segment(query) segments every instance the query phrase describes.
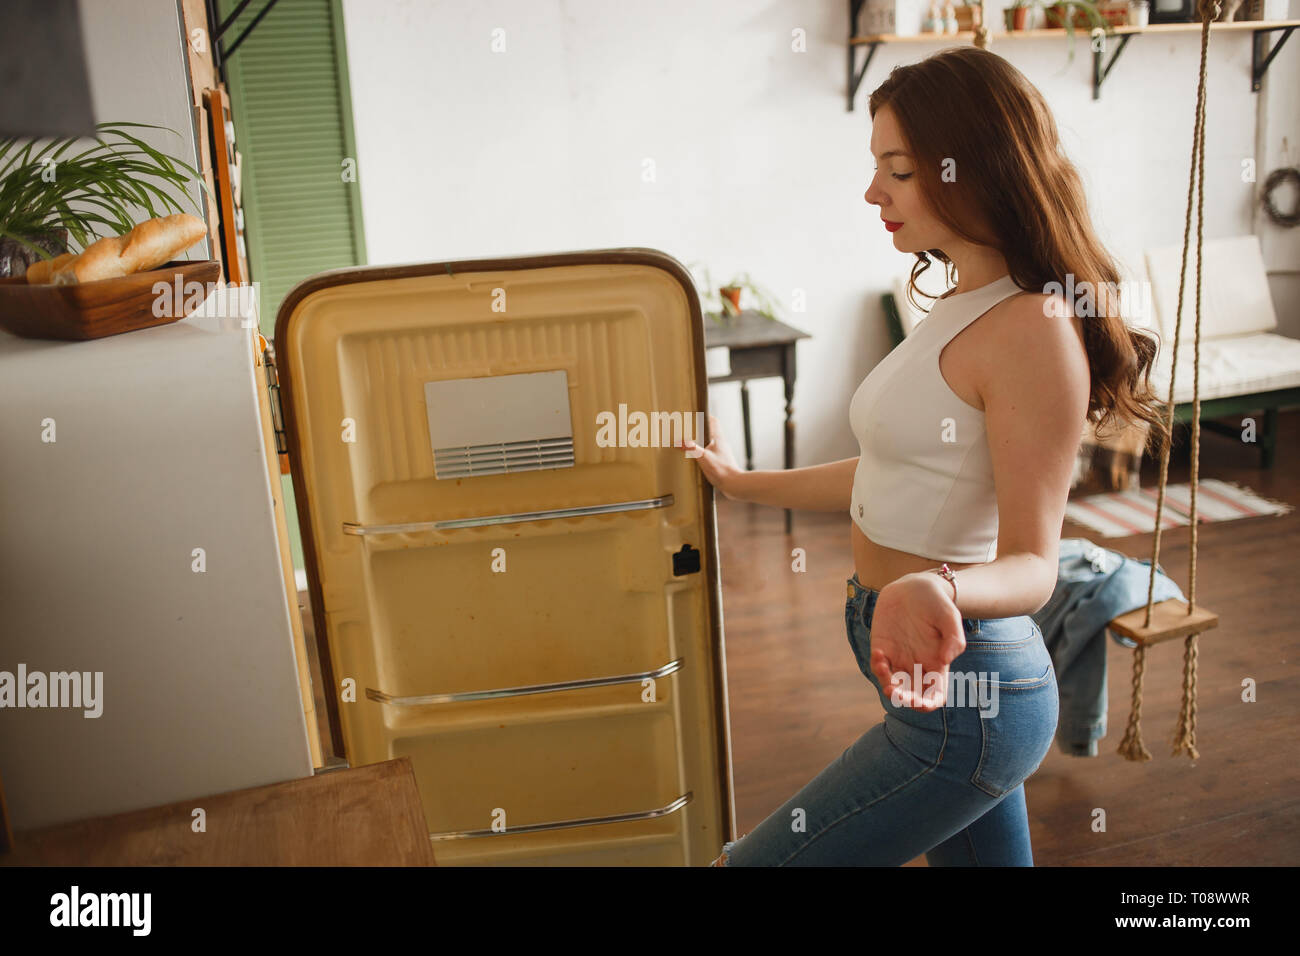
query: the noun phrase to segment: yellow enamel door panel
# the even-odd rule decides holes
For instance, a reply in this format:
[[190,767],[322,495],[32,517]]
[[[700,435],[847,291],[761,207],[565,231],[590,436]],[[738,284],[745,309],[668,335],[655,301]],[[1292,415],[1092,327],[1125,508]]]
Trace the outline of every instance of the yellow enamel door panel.
[[706,865],[734,833],[722,616],[712,489],[674,441],[683,436],[707,442],[702,316],[690,274],[676,259],[651,249],[613,249],[540,256],[335,270],[305,280],[286,297],[277,319],[275,342],[289,451],[335,752],[356,765],[409,755],[415,768],[435,855],[443,865]]

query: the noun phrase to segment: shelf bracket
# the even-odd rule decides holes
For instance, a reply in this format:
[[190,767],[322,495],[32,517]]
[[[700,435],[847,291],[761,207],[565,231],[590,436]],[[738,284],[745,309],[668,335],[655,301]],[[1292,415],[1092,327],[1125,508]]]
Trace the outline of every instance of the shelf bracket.
[[[872,41],[866,44],[856,44],[851,41],[858,35],[859,16],[867,0],[849,0],[849,39],[847,45],[847,111],[852,112],[856,95],[876,50],[881,41]],[[862,46],[868,47],[866,57],[860,70],[856,70],[857,50]]]
[[[1271,62],[1296,27],[1291,26],[1253,30],[1252,73],[1251,92],[1258,92],[1261,87],[1261,81]],[[1265,57],[1263,54],[1267,41],[1264,35],[1279,30],[1284,31],[1281,37]]]
[[211,50],[214,63],[223,82],[227,82],[226,73],[226,62],[280,0],[268,0],[228,48],[222,48],[221,40],[233,26],[244,10],[249,6],[250,0],[241,0],[229,16],[222,20],[218,17],[217,0],[205,0],[209,24],[216,24],[216,28],[211,31]]
[[1092,96],[1093,100],[1100,100],[1100,90],[1102,83],[1108,76],[1126,45],[1134,34],[1120,34],[1118,44],[1103,67],[1102,62],[1104,51],[1093,50],[1093,89]]

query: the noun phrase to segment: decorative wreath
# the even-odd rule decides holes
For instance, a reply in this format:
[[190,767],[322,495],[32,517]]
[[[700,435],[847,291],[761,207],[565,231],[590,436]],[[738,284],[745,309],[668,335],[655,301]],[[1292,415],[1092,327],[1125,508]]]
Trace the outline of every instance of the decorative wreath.
[[1277,169],[1270,173],[1264,184],[1261,202],[1269,218],[1276,224],[1286,227],[1294,227],[1300,224],[1300,200],[1290,212],[1285,213],[1278,209],[1274,201],[1273,192],[1286,181],[1292,183],[1300,194],[1300,167],[1285,167]]

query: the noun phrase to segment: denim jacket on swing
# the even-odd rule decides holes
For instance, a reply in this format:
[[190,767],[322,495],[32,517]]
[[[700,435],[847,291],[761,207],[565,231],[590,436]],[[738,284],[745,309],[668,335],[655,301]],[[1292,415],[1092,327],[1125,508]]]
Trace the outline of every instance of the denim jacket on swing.
[[[1067,538],[1060,542],[1058,579],[1050,600],[1032,616],[1042,633],[1056,672],[1060,701],[1056,741],[1061,751],[1074,756],[1097,756],[1099,739],[1106,734],[1107,694],[1106,633],[1124,648],[1136,648],[1135,641],[1111,632],[1106,624],[1115,617],[1146,606],[1151,561],[1143,561],[1103,548],[1084,538]],[[1154,603],[1173,598],[1186,600],[1180,588],[1157,563],[1153,597]]]

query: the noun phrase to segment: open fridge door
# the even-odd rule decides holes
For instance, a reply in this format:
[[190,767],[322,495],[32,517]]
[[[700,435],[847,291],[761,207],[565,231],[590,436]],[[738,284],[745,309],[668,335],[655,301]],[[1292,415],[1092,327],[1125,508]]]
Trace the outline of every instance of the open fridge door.
[[713,489],[674,441],[682,435],[707,444],[707,397],[701,309],[690,274],[677,260],[653,249],[627,249],[336,270],[311,277],[293,289],[280,307],[275,334],[281,400],[334,752],[355,766],[407,755],[413,762],[436,858],[443,865],[707,865],[735,834],[720,582]]

